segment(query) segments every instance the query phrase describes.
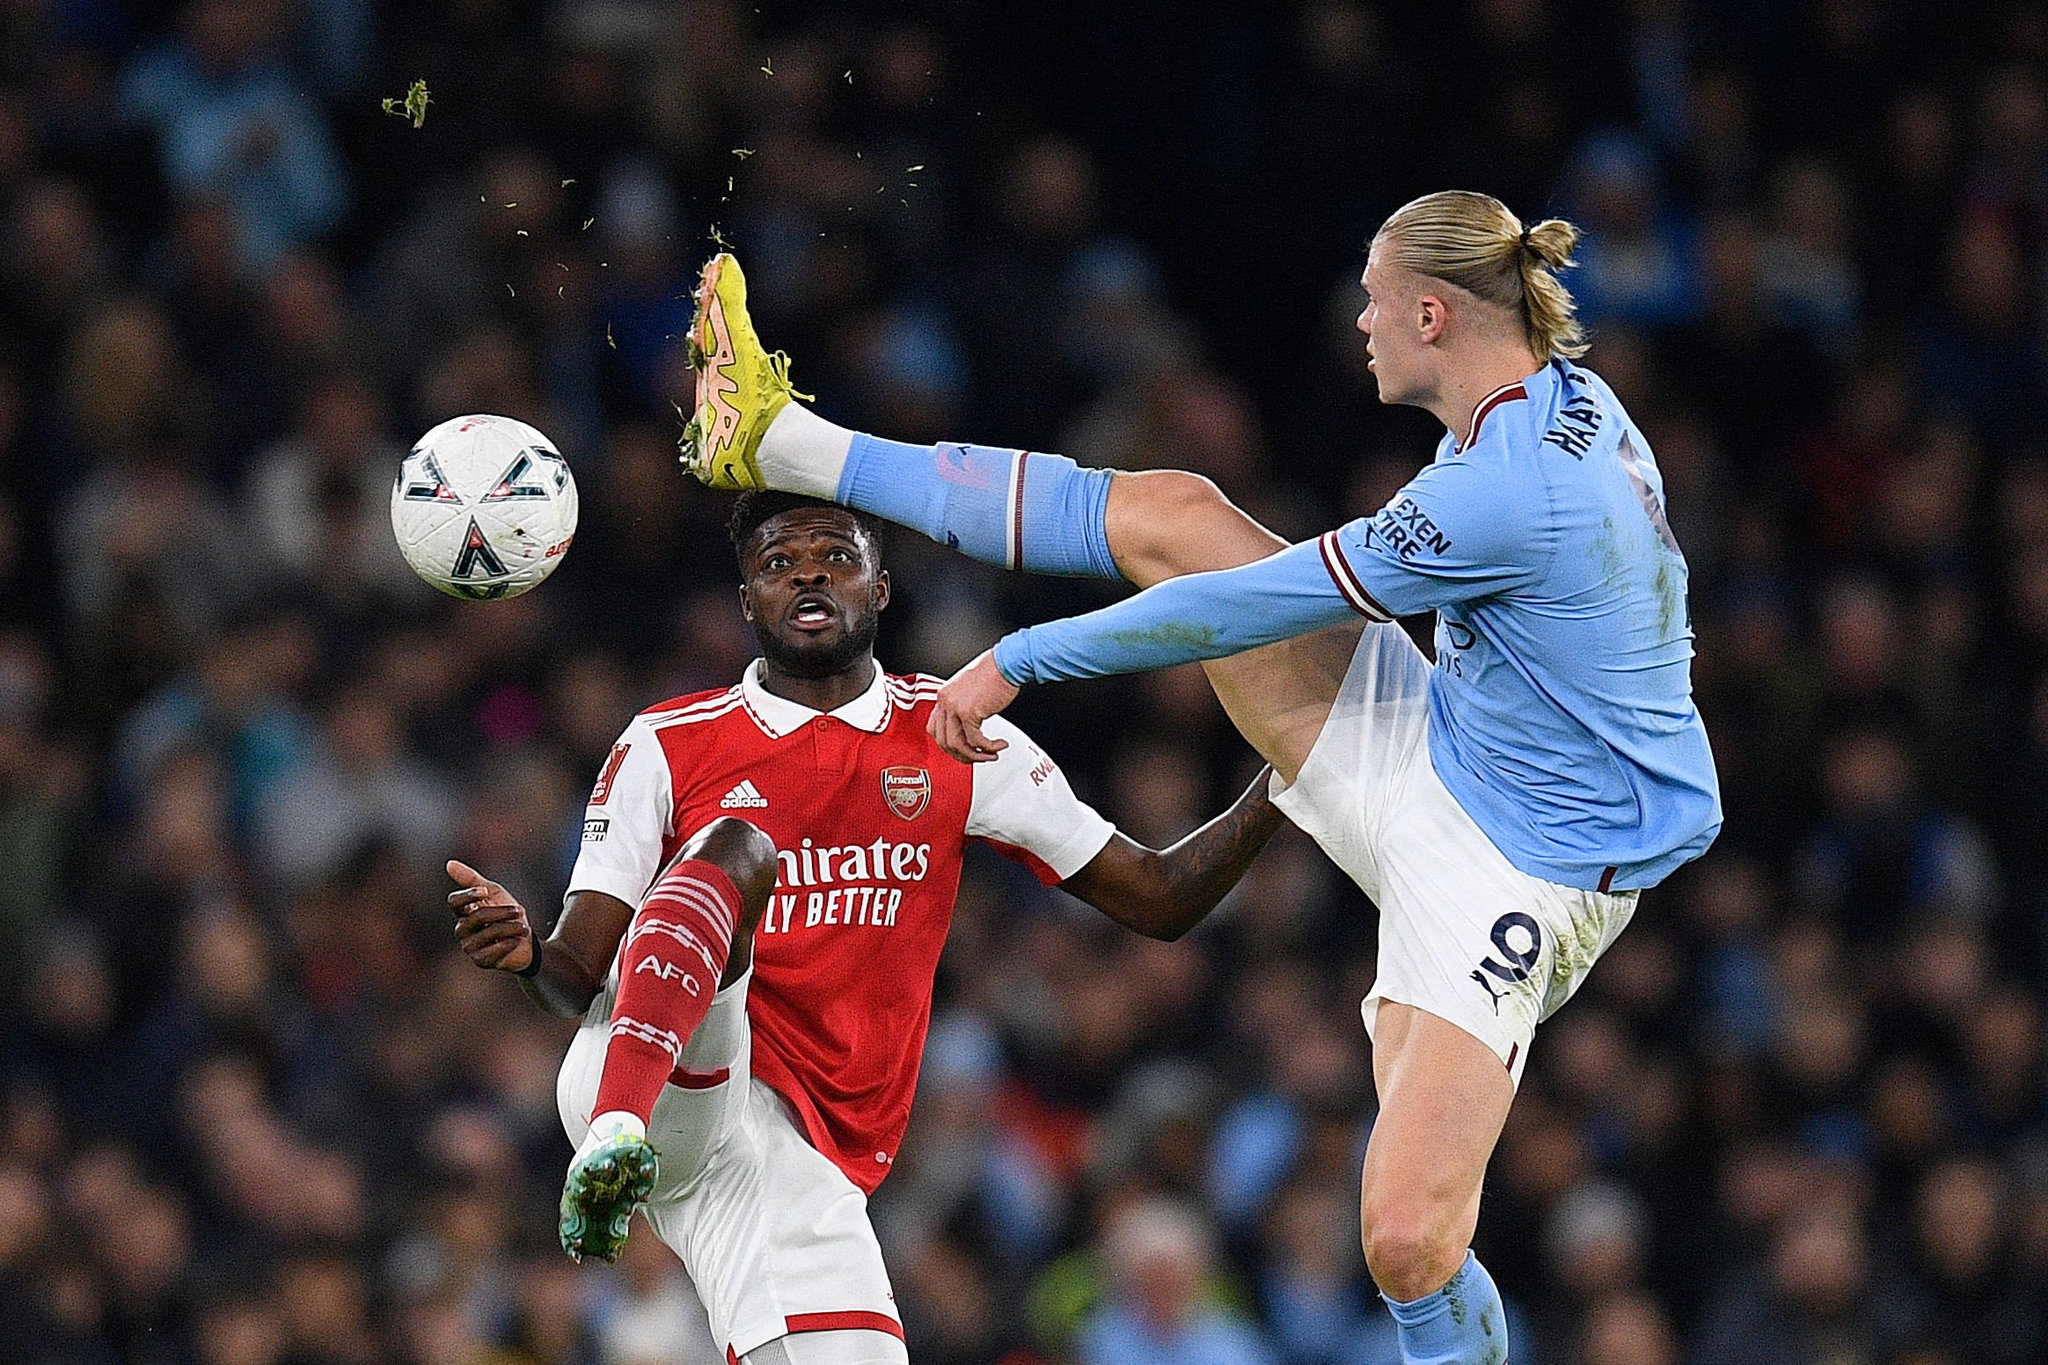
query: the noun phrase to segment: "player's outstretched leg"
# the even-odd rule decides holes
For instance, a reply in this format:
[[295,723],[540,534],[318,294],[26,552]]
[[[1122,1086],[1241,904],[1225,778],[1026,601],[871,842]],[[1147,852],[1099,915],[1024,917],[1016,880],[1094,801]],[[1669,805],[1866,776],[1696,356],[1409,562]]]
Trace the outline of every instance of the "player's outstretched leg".
[[958,443],[924,446],[890,441],[837,427],[793,400],[786,357],[763,347],[747,314],[745,277],[733,256],[722,252],[707,263],[700,280],[691,337],[696,374],[696,407],[681,443],[685,466],[713,488],[777,488],[836,501],[912,527],[979,560],[1036,572],[1108,578],[1120,576],[1106,534],[1111,471],[1085,469],[1062,456]]
[[647,1137],[653,1108],[720,986],[737,979],[751,961],[751,935],[765,906],[777,867],[773,843],[754,825],[730,817],[713,822],[691,839],[652,886],[630,924],[621,951],[619,986],[590,1128],[569,1167],[560,1204],[559,1239],[571,1259],[615,1260],[624,1244],[632,1212],[650,1196],[658,1175],[658,1153]]
[[822,418],[801,403],[788,378],[789,358],[764,346],[750,321],[745,276],[732,254],[720,252],[701,271],[690,338],[696,380],[695,407],[680,443],[682,463],[707,485],[728,490],[770,488],[827,499],[903,524],[983,562],[1040,573],[1129,579],[1142,587],[1175,575],[1236,566],[1265,557],[1285,544],[1229,502],[1207,479],[1177,470],[1132,474],[1082,467],[1065,456],[964,443],[908,444],[852,431]]

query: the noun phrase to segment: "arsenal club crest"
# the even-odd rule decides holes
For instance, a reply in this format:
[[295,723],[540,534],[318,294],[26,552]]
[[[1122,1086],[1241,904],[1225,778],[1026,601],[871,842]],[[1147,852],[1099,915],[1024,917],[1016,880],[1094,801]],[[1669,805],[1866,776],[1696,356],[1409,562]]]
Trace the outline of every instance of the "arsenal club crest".
[[916,819],[927,807],[931,794],[931,784],[928,771],[922,767],[906,766],[893,766],[881,770],[881,784],[886,803],[895,814],[907,821]]

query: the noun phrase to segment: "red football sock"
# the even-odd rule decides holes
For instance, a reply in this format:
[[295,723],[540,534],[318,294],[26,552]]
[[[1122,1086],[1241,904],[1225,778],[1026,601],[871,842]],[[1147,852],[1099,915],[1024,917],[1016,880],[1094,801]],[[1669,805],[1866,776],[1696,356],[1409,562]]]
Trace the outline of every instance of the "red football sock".
[[719,867],[706,861],[684,861],[671,866],[648,893],[631,924],[621,949],[620,978],[603,1069],[592,1114],[627,1111],[649,1123],[655,1100],[680,1062],[688,1039],[707,1014],[728,959],[742,900],[733,882]]

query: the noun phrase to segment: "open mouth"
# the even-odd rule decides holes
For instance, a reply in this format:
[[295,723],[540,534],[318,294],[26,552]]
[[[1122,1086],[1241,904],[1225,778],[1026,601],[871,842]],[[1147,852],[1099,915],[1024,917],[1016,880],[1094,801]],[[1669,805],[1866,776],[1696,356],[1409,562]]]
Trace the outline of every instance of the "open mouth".
[[831,600],[820,594],[808,593],[797,598],[793,604],[789,616],[790,623],[800,630],[813,631],[822,630],[837,620],[838,612]]

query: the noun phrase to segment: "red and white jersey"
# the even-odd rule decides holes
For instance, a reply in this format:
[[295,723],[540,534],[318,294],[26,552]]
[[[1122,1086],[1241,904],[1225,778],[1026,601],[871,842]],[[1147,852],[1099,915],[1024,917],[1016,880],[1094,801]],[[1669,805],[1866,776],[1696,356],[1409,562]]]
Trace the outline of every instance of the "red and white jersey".
[[721,815],[741,817],[764,829],[778,847],[779,877],[755,939],[748,1012],[753,1036],[752,1070],[793,1104],[813,1143],[866,1192],[887,1175],[908,1118],[930,1014],[934,974],[950,924],[967,841],[984,839],[1056,884],[1089,863],[1109,841],[1114,826],[1075,796],[1059,768],[1013,724],[994,716],[983,728],[1009,745],[995,762],[968,766],[945,754],[925,730],[940,679],[883,673],[857,698],[827,714],[774,695],[760,685],[758,660],[735,687],[667,701],[636,716],[615,745],[592,793],[569,891],[601,891],[635,906],[686,839]]

